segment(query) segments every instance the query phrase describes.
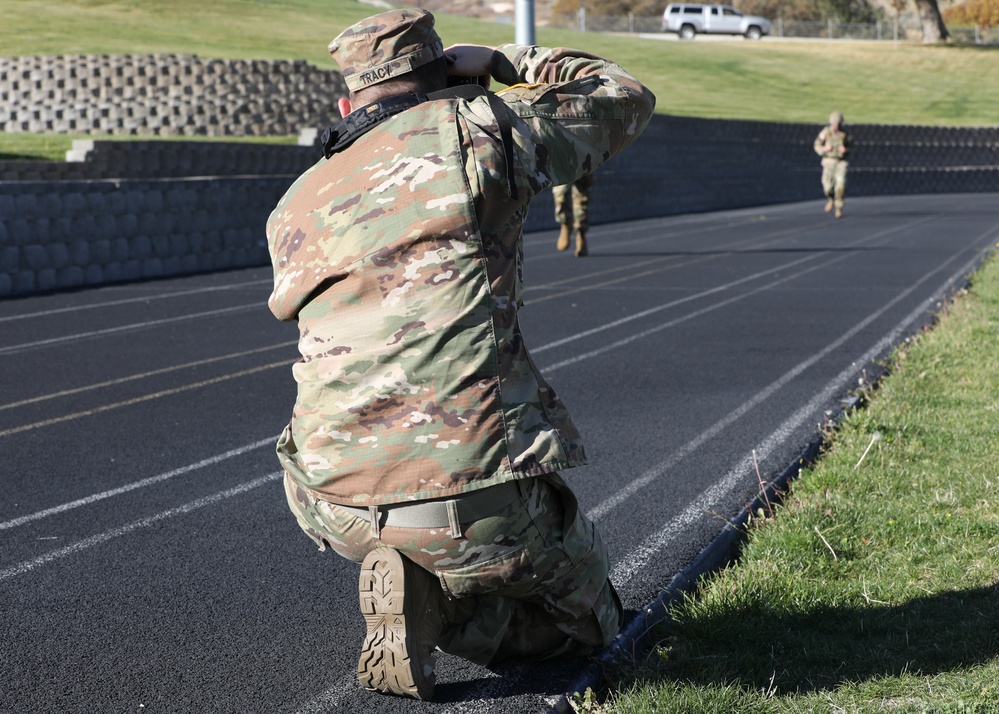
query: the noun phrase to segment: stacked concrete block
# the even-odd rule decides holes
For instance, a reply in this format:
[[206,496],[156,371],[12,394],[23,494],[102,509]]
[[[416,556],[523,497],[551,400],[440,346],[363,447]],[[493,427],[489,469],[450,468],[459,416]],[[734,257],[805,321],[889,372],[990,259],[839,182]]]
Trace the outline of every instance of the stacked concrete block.
[[232,178],[155,181],[19,182],[0,185],[0,295],[10,295],[266,264],[268,257],[263,226],[271,210],[288,185],[288,180],[272,178]]
[[188,136],[254,136],[295,134],[300,127],[326,125],[338,118],[336,99],[347,94],[340,72],[319,69],[300,60],[202,60],[195,55],[94,55],[2,58],[0,62],[0,131],[130,135]]

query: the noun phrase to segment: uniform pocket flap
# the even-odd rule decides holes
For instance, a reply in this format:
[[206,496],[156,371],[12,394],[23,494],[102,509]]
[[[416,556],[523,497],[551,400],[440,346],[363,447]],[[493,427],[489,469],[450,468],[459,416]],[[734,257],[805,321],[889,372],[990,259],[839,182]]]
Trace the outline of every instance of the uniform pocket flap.
[[448,570],[438,570],[437,574],[445,591],[451,596],[457,598],[469,596],[496,593],[508,587],[522,585],[537,577],[528,549],[526,547],[483,562]]

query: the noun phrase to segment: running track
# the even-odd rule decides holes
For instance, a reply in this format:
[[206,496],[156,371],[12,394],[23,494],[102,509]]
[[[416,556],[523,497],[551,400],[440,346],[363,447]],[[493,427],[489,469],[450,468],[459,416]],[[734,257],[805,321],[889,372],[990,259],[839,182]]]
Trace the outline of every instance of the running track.
[[[368,695],[357,688],[354,670],[362,632],[355,585],[358,566],[316,551],[286,510],[272,445],[292,410],[296,330],[268,313],[269,269],[261,268],[0,301],[0,631],[5,633],[0,655],[1,712],[516,712],[547,711],[580,673],[579,663],[508,667],[494,672],[441,657],[437,701],[428,704]],[[999,202],[993,194],[850,199],[845,219],[833,220],[815,202],[597,226],[591,233],[591,256],[582,260],[554,251],[554,232],[528,234],[524,329],[536,363],[565,399],[586,439],[591,465],[565,474],[610,546],[614,580],[629,611],[641,610],[759,489],[758,476],[770,480],[792,462],[857,383],[878,374],[877,362],[896,344],[925,325],[945,294],[957,288],[999,238]]]

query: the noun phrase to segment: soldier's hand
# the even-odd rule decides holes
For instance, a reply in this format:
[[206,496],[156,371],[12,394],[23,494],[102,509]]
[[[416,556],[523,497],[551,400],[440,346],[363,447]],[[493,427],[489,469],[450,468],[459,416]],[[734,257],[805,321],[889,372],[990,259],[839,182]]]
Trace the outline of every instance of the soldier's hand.
[[495,48],[481,45],[468,45],[458,44],[447,48],[444,52],[445,56],[448,60],[448,75],[466,77],[488,77],[490,73],[490,62]]

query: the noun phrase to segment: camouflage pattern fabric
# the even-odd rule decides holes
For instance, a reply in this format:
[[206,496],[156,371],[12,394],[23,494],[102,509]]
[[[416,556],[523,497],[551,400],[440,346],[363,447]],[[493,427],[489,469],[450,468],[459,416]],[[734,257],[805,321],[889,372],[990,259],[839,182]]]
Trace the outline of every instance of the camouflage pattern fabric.
[[568,225],[578,229],[586,229],[589,225],[589,209],[590,192],[593,182],[593,175],[589,174],[570,184],[554,186],[552,190],[556,221],[561,224]]
[[462,537],[456,540],[448,529],[381,527],[380,540],[373,537],[370,523],[298,484],[287,474],[284,482],[288,502],[301,527],[323,551],[328,548],[359,564],[374,547],[391,546],[435,576],[461,615],[443,633],[437,645],[444,651],[484,665],[516,657],[519,661],[569,655],[582,655],[610,643],[620,628],[621,606],[608,577],[609,564],[606,549],[593,523],[579,510],[575,497],[556,473],[518,481],[522,499],[477,522],[462,524]]
[[821,181],[824,193],[829,199],[834,199],[841,205],[845,195],[848,161],[845,157],[849,154],[852,143],[851,137],[841,129],[835,129],[831,126],[827,126],[820,131],[813,144],[813,148],[818,155],[822,157],[821,161],[823,169]]
[[278,318],[299,323],[301,359],[292,368],[299,392],[291,421],[277,444],[278,458],[292,479],[333,502],[363,506],[448,497],[505,482],[564,470],[586,462],[582,441],[564,405],[530,360],[519,325],[518,311],[522,303],[522,228],[530,199],[553,185],[571,182],[596,169],[636,138],[648,123],[655,97],[619,66],[580,51],[509,45],[499,47],[492,77],[511,88],[499,95],[513,125],[513,171],[517,197],[511,199],[500,131],[487,97],[428,101],[384,121],[329,160],[321,160],[293,184],[267,220],[267,237],[274,268],[274,287],[268,306]]
[[356,23],[342,32],[328,46],[329,53],[339,65],[347,87],[353,92],[407,73],[424,64],[443,56],[443,45],[434,27],[434,16],[425,10],[404,8],[381,13]]

